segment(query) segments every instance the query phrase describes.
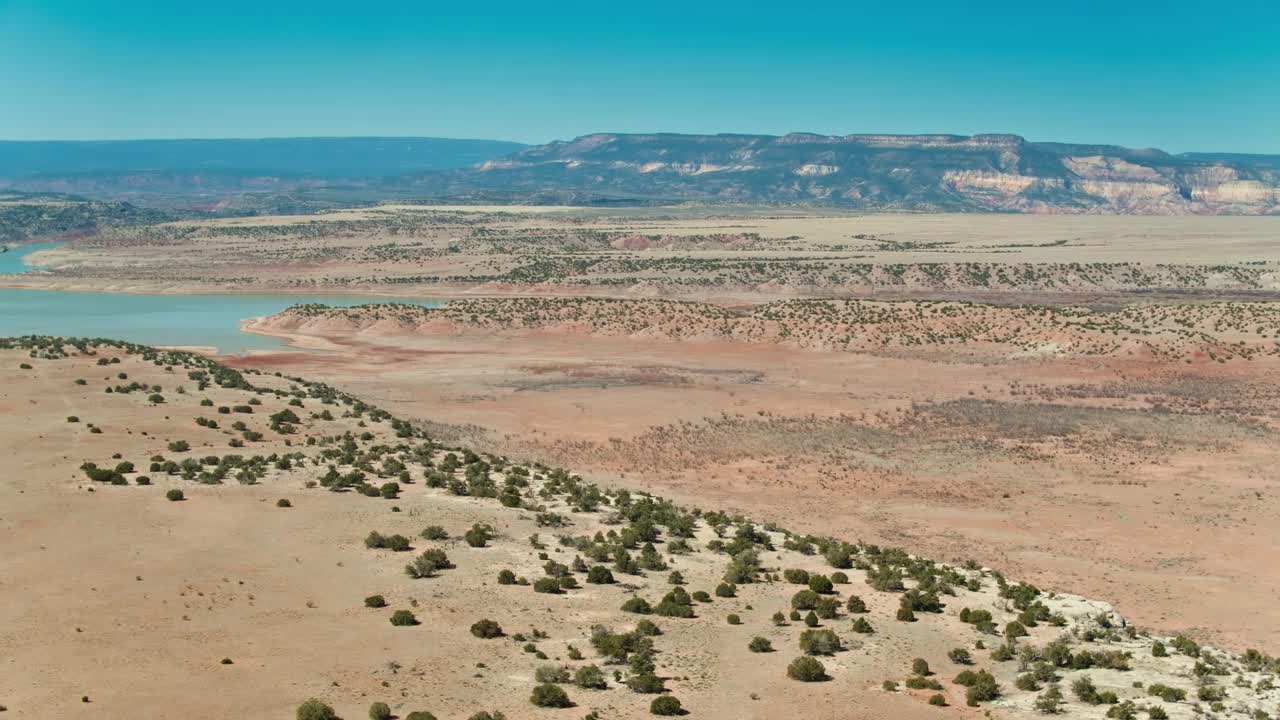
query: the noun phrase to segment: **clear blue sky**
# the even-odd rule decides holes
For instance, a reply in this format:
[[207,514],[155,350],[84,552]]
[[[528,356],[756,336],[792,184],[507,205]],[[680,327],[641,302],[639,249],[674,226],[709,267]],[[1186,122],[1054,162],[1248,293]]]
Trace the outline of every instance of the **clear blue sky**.
[[894,133],[937,132],[1015,132],[1033,139],[1112,143],[1165,149],[1280,153],[1280,0],[1053,2],[855,2],[746,4],[688,0],[678,3],[347,2],[131,0],[0,0],[0,139],[68,139],[346,135],[421,135],[545,141],[599,131]]

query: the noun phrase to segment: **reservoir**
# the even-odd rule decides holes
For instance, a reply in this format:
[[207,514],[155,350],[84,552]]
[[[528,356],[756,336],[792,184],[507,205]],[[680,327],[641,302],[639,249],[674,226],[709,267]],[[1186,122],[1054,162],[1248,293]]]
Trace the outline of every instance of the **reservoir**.
[[[242,353],[249,350],[277,350],[286,347],[278,338],[241,332],[239,328],[240,320],[273,314],[294,304],[309,303],[343,306],[380,302],[394,302],[438,308],[444,301],[426,299],[371,296],[263,295],[159,295],[16,289],[0,288],[0,337],[29,334],[110,338],[151,345],[188,345],[216,347],[220,354]],[[29,254],[56,246],[56,242],[12,248],[0,255],[0,274],[19,273],[31,269],[22,259]]]

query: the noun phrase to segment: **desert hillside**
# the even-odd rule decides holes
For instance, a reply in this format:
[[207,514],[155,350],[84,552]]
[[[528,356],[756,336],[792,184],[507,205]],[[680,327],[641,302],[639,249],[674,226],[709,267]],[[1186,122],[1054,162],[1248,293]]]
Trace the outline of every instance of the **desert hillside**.
[[1151,636],[1107,606],[1056,588],[1036,588],[976,563],[937,563],[896,548],[794,532],[710,507],[686,507],[652,495],[601,486],[566,470],[441,444],[421,427],[324,385],[274,374],[235,371],[199,356],[103,341],[24,338],[5,341],[0,354],[10,471],[0,486],[6,508],[0,531],[8,548],[0,638],[9,666],[0,678],[0,701],[15,718],[61,717],[88,711],[101,718],[153,716],[281,717],[331,706],[345,717],[641,717],[678,714],[710,718],[781,717],[805,702],[810,717],[932,717],[947,713],[1026,717],[1050,711],[1081,717],[1174,717],[1267,712],[1280,698],[1274,684],[1280,661],[1256,651],[1235,655],[1180,637]]

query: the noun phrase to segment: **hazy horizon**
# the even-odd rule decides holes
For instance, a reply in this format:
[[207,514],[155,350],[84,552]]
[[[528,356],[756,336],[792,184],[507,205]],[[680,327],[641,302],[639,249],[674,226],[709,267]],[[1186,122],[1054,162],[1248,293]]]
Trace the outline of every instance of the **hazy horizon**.
[[408,140],[421,139],[475,142],[502,142],[532,146],[558,142],[566,142],[588,135],[690,135],[764,136],[781,137],[792,134],[808,134],[831,137],[864,136],[945,136],[968,137],[979,135],[1017,135],[1032,143],[1053,143],[1071,145],[1090,145],[1122,147],[1133,150],[1154,150],[1176,155],[1189,153],[1231,155],[1280,155],[1280,151],[1264,152],[1221,150],[1211,147],[1199,147],[1174,150],[1153,145],[1124,145],[1113,142],[1074,141],[1055,138],[1028,137],[1019,133],[999,132],[962,133],[939,131],[924,131],[915,133],[860,131],[833,133],[820,133],[801,130],[781,133],[726,131],[699,133],[665,130],[621,132],[617,131],[601,130],[580,135],[551,138],[543,142],[533,143],[501,137],[453,137],[419,134],[395,135],[284,135],[262,136],[195,136],[87,138],[0,138],[0,143],[127,143],[205,141],[340,140]]

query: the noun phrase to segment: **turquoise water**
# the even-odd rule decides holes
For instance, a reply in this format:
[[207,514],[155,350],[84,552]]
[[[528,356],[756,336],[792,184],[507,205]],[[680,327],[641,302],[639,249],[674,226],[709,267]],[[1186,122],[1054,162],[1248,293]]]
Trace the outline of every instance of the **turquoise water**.
[[24,272],[32,267],[24,263],[23,258],[37,251],[58,247],[61,243],[52,242],[29,245],[15,248],[8,248],[6,252],[0,253],[0,274],[8,274]]
[[[374,302],[398,302],[438,308],[442,301],[417,298],[291,295],[151,295],[11,289],[0,288],[0,337],[31,334],[105,337],[152,345],[196,345],[216,347],[220,353],[240,353],[250,350],[280,349],[284,346],[280,339],[241,332],[238,325],[242,319],[272,314],[294,304],[308,302],[345,306]],[[0,273],[18,273],[31,268],[22,261],[23,256],[58,245],[50,243],[11,249],[0,255]]]

